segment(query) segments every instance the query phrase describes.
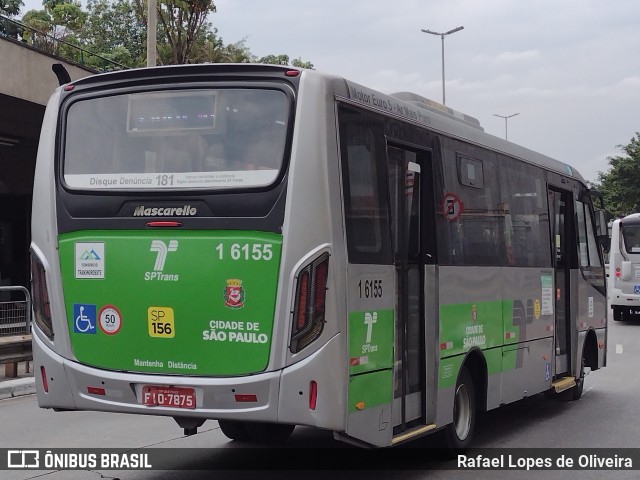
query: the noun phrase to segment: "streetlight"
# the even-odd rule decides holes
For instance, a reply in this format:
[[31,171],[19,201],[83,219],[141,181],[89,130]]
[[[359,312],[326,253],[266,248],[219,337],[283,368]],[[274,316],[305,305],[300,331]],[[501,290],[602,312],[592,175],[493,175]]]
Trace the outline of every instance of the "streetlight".
[[460,26],[456,28],[443,33],[436,32],[429,30],[421,29],[422,32],[430,34],[437,35],[441,37],[442,45],[442,96],[443,100],[442,101],[443,105],[445,105],[445,72],[444,49],[444,40],[445,36],[452,34],[461,30],[463,30],[464,26]]
[[507,116],[505,116],[497,114],[492,114],[495,116],[502,118],[504,118],[505,122],[505,140],[508,140],[507,133],[507,121],[508,119],[517,115],[519,115],[519,113],[514,113],[514,114]]

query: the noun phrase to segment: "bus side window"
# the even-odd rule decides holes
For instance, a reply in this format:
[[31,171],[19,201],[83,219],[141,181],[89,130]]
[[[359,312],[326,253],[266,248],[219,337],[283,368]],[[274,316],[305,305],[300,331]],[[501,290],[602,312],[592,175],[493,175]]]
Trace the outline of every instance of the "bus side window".
[[380,131],[376,137],[375,125],[358,122],[360,116],[341,112],[340,133],[341,158],[343,166],[345,210],[349,261],[353,263],[368,263],[389,264],[391,260],[391,238],[389,224],[389,210],[387,204],[387,195],[386,180],[387,170],[384,143],[377,141],[377,138],[384,138]]
[[588,205],[580,201],[576,201],[578,238],[580,267],[600,267],[601,263],[594,231],[593,226],[593,217],[590,209]]

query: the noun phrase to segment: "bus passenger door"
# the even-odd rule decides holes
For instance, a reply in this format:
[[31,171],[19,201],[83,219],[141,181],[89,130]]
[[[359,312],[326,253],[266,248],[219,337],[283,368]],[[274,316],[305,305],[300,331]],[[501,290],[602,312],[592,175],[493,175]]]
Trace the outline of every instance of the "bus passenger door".
[[571,211],[572,200],[570,192],[549,188],[550,223],[552,236],[552,263],[554,268],[555,298],[555,378],[559,379],[567,375],[570,371],[570,339],[571,335],[570,288],[570,244],[571,226],[573,218]]
[[387,145],[391,223],[394,266],[396,271],[396,310],[394,344],[394,387],[393,416],[394,436],[424,423],[425,412],[424,383],[425,376],[424,315],[424,291],[423,287],[424,267],[421,253],[422,247],[423,224],[422,217],[424,209],[421,204],[423,177],[423,170],[428,167],[427,152],[411,149],[401,146]]

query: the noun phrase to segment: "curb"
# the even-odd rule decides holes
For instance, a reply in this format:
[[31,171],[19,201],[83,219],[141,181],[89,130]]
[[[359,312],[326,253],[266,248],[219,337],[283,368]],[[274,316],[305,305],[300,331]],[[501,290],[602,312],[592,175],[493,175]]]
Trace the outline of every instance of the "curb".
[[14,379],[0,382],[0,400],[32,394],[36,393],[35,386],[35,379],[32,377]]

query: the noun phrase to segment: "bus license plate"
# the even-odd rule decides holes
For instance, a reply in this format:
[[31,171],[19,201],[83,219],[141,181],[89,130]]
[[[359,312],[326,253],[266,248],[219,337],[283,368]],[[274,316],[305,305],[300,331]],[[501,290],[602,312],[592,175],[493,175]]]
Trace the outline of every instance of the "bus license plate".
[[142,388],[142,404],[146,406],[158,406],[179,408],[194,409],[196,405],[195,390],[191,388],[145,385]]

